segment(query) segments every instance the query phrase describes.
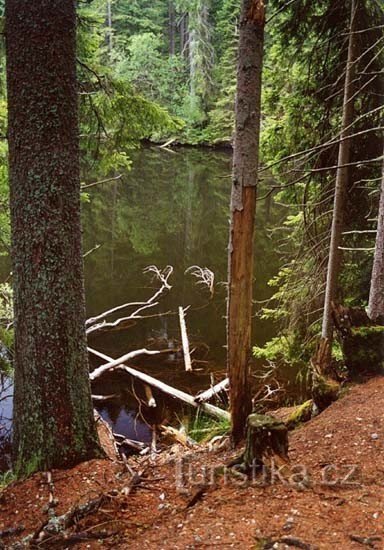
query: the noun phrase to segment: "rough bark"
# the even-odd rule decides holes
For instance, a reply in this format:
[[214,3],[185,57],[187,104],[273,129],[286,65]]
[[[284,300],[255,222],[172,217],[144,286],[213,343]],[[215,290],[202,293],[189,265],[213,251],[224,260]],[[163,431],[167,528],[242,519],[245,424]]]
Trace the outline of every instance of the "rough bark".
[[247,429],[246,446],[243,457],[243,463],[246,471],[260,467],[268,462],[271,458],[278,457],[284,460],[288,460],[288,429],[285,423],[271,416],[255,414],[251,414],[248,418],[247,423]]
[[372,271],[370,289],[368,309],[368,315],[371,320],[375,320],[379,318],[384,319],[384,161],[383,159],[382,170],[382,174],[380,198],[375,249],[373,267]]
[[92,408],[85,333],[84,284],[81,239],[77,88],[76,83],[76,24],[75,3],[71,0],[7,0],[6,5],[6,27],[10,188],[15,321],[14,457],[18,474],[28,474],[35,470],[69,466],[100,455]]
[[237,79],[237,92],[235,110],[236,121],[233,160],[229,254],[228,324],[227,328],[228,348],[228,371],[230,382],[230,400],[232,423],[232,435],[234,443],[238,443],[243,437],[247,418],[251,411],[250,367],[253,270],[254,226],[256,201],[260,124],[261,82],[265,17],[263,0],[243,0],[240,25]]
[[[333,331],[332,312],[332,302],[334,302],[336,297],[341,253],[339,248],[341,241],[344,220],[343,212],[344,212],[349,170],[347,165],[350,159],[351,139],[346,139],[354,130],[350,127],[353,121],[354,108],[353,99],[356,49],[355,45],[356,41],[356,10],[357,0],[351,0],[351,18],[346,71],[344,90],[343,108],[338,159],[338,166],[336,177],[335,191],[329,255],[326,284],[322,329],[322,338],[327,339],[331,344]],[[330,361],[329,355],[326,362]]]

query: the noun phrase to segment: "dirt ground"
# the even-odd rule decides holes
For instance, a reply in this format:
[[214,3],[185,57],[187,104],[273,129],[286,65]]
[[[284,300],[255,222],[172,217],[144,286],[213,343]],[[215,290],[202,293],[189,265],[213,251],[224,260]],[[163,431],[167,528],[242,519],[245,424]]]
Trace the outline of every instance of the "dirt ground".
[[[177,445],[155,457],[130,458],[127,465],[110,460],[88,462],[68,471],[54,471],[50,485],[46,474],[38,474],[25,481],[12,484],[0,494],[0,545],[7,549],[27,547],[16,543],[35,533],[34,545],[38,548],[83,548],[164,549],[230,548],[261,549],[273,548],[332,549],[349,550],[367,548],[384,549],[384,378],[375,378],[364,384],[354,387],[340,400],[310,422],[290,434],[290,466],[280,470],[276,464],[269,473],[259,474],[250,480],[222,468],[234,455],[233,451],[219,448],[225,441],[220,442],[215,446],[187,450]],[[105,494],[94,511],[82,519],[76,516],[66,538],[52,532],[49,536],[39,537],[43,525],[47,522],[49,510],[55,505],[55,515],[60,516],[79,504],[88,502]],[[18,533],[5,534],[5,529],[19,529]]]

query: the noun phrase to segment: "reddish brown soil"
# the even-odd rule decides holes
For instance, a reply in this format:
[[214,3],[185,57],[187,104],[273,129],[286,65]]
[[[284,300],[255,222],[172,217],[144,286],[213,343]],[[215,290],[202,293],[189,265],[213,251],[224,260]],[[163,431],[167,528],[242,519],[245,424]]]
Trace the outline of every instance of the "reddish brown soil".
[[[55,496],[58,500],[57,514],[62,514],[80,502],[86,502],[98,495],[112,491],[111,495],[99,510],[78,523],[70,532],[102,533],[105,529],[111,536],[104,540],[92,540],[75,544],[76,548],[180,549],[207,548],[266,548],[266,541],[273,541],[275,548],[308,548],[352,550],[362,548],[384,548],[384,378],[376,378],[363,385],[352,388],[346,396],[309,423],[293,432],[290,437],[290,469],[281,480],[275,479],[274,483],[263,483],[261,478],[256,478],[253,484],[233,475],[226,480],[221,471],[215,473],[215,484],[208,485],[203,473],[204,465],[210,471],[227,462],[233,455],[232,451],[213,452],[206,448],[187,452],[177,446],[153,458],[131,459],[129,463],[135,472],[144,471],[141,481],[134,489],[130,487],[130,476],[122,464],[109,461],[93,461],[68,471],[53,472]],[[39,474],[26,481],[12,484],[0,496],[0,528],[24,526],[24,532],[14,537],[0,538],[6,549],[12,548],[12,543],[37,530],[47,519],[46,505],[50,496],[45,475]],[[301,478],[290,479],[296,465],[304,465],[308,473],[303,483]],[[68,547],[65,542],[52,538],[44,548]],[[174,463],[182,459],[184,463],[182,477]],[[193,502],[199,488],[198,481],[203,484],[204,492]],[[188,479],[188,461],[196,479]],[[129,495],[120,493],[125,486],[130,488]]]

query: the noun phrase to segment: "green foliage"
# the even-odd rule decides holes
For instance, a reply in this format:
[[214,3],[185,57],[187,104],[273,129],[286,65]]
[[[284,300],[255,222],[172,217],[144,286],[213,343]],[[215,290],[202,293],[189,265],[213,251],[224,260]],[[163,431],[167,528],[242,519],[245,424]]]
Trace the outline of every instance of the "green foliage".
[[296,407],[294,411],[290,415],[286,421],[287,426],[290,430],[295,428],[301,424],[310,420],[312,415],[313,405],[313,400],[307,400],[307,401]]
[[121,56],[116,66],[117,74],[125,81],[130,83],[146,97],[166,107],[173,113],[179,116],[183,115],[183,102],[187,93],[186,72],[185,61],[181,55],[164,56],[162,52],[162,40],[158,35],[148,32],[141,34],[136,34],[129,40],[126,53]]
[[2,473],[0,473],[0,490],[4,489],[9,485],[16,480],[16,476],[14,474],[10,469],[9,471]]
[[230,431],[230,422],[226,420],[218,420],[198,412],[195,417],[192,424],[188,430],[188,435],[194,440],[198,442],[203,443],[210,441],[213,437],[218,436],[227,435]]

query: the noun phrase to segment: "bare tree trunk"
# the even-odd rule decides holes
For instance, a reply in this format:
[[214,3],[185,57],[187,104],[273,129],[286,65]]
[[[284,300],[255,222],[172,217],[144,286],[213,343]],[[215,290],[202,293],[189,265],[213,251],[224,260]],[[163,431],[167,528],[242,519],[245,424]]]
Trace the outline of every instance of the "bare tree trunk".
[[113,50],[113,37],[112,16],[112,9],[111,0],[107,0],[107,43],[109,56],[111,57]]
[[176,24],[175,20],[176,16],[174,3],[173,0],[169,0],[168,5],[168,17],[169,39],[169,51],[170,55],[174,55],[176,51],[175,44]]
[[36,470],[70,466],[101,455],[94,423],[89,377],[85,330],[84,282],[81,239],[78,111],[76,77],[76,16],[74,0],[6,0],[6,26],[9,153],[15,322],[15,339],[14,446],[15,468],[18,474],[28,474]]
[[181,17],[179,25],[180,41],[180,51],[181,53],[184,57],[185,61],[189,61],[188,41],[189,43],[188,32],[188,13],[184,13]]
[[384,319],[384,160],[383,158],[382,171],[381,188],[380,197],[377,230],[374,258],[371,280],[368,309],[368,315],[371,320],[375,320],[379,318]]
[[237,93],[235,111],[236,120],[233,164],[231,206],[231,221],[229,247],[229,275],[227,332],[228,346],[228,371],[230,382],[230,400],[232,424],[232,435],[235,445],[244,437],[246,420],[252,409],[250,385],[251,321],[252,313],[254,224],[255,215],[259,150],[261,87],[265,15],[264,0],[243,0],[241,13],[237,75]]
[[[331,350],[331,345],[333,332],[332,309],[332,303],[336,297],[339,271],[340,269],[340,246],[344,220],[345,199],[347,187],[349,170],[347,165],[350,159],[351,140],[346,138],[354,131],[350,127],[353,121],[354,106],[352,97],[353,97],[355,66],[355,49],[356,35],[354,31],[356,27],[356,10],[357,0],[351,0],[351,18],[346,71],[344,91],[342,122],[340,137],[341,141],[339,146],[338,165],[336,178],[334,202],[329,255],[326,284],[322,329],[322,338],[326,339],[330,342],[329,350]],[[330,359],[330,351],[327,360],[327,363]]]

